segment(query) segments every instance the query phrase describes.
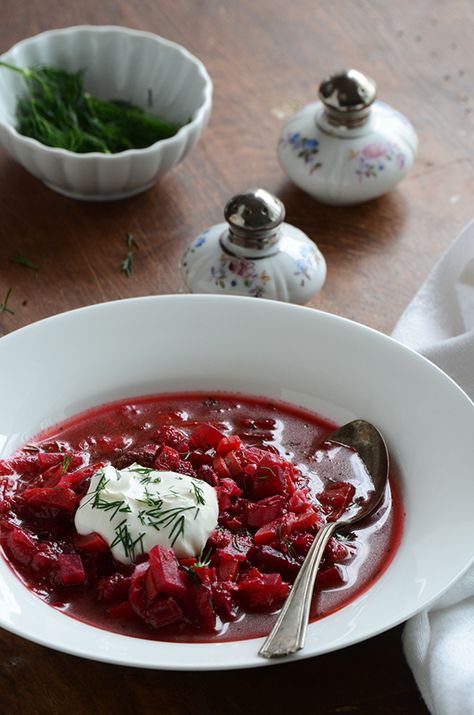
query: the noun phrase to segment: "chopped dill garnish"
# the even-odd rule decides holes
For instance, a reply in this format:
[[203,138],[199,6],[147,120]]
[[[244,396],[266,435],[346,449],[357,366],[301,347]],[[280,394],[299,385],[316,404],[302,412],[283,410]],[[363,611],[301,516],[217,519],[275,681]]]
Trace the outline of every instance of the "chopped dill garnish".
[[126,518],[115,528],[116,535],[110,546],[111,549],[119,544],[122,544],[124,551],[126,557],[131,559],[132,563],[135,561],[136,553],[136,548],[139,543],[142,555],[144,553],[143,538],[145,536],[145,532],[141,533],[136,539],[133,539],[128,528]]
[[204,497],[204,490],[196,480],[192,479],[192,487],[197,504],[205,505],[206,501]]

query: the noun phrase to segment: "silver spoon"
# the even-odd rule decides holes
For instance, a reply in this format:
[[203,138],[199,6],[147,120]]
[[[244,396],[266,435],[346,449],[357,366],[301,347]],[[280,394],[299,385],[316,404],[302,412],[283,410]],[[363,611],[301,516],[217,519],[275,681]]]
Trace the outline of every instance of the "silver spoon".
[[338,521],[326,523],[319,531],[302,565],[292,588],[286,600],[276,623],[259,651],[259,655],[268,658],[293,654],[304,647],[314,584],[322,555],[331,536],[338,528],[354,524],[373,512],[380,502],[385,491],[388,477],[389,461],[388,452],[383,437],[373,425],[363,420],[354,420],[329,435],[325,442],[352,448],[358,453],[368,473],[366,477],[371,481],[373,487],[362,502],[357,501]]

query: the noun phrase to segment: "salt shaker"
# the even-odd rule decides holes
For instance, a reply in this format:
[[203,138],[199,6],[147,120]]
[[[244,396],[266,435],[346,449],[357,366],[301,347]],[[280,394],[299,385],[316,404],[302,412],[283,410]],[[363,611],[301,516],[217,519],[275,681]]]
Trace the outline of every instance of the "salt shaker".
[[281,201],[266,190],[257,188],[235,196],[225,205],[224,216],[227,222],[217,224],[203,231],[191,244],[182,258],[181,267],[183,277],[190,291],[197,293],[215,293],[266,298],[302,304],[307,302],[323,285],[326,275],[326,261],[317,247],[299,228],[284,222],[285,208]]
[[376,101],[376,86],[374,80],[351,68],[330,76],[323,81],[319,88],[320,101],[307,105],[285,123],[278,143],[278,158],[284,170],[295,184],[321,202],[334,205],[350,205],[370,200],[391,190],[406,174],[413,164],[417,148],[417,137],[413,127],[403,114],[382,101]]

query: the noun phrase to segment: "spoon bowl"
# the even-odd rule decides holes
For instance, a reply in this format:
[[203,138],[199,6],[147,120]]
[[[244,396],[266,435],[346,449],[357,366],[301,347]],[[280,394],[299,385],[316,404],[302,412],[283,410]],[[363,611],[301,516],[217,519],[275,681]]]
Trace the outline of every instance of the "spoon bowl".
[[388,451],[383,437],[374,425],[364,420],[358,419],[346,424],[329,435],[323,444],[339,445],[354,450],[360,458],[361,468],[368,473],[364,476],[372,484],[365,498],[355,500],[344,515],[335,521],[326,523],[319,531],[301,567],[292,589],[273,628],[259,651],[259,655],[266,658],[285,656],[301,650],[304,646],[314,585],[320,562],[329,539],[338,528],[355,524],[371,514],[380,503],[387,486],[389,467]]

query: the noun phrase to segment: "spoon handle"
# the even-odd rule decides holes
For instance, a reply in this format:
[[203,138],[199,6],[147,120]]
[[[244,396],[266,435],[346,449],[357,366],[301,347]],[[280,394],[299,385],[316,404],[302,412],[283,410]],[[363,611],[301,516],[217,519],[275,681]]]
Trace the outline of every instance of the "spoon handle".
[[286,600],[276,623],[259,651],[259,655],[268,658],[292,654],[303,648],[305,640],[314,585],[320,562],[326,546],[332,534],[339,524],[337,521],[328,523],[320,529],[305,559],[292,588]]

